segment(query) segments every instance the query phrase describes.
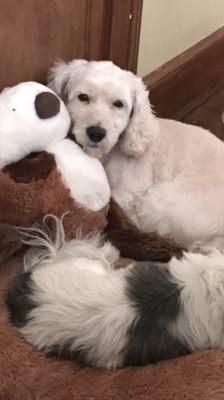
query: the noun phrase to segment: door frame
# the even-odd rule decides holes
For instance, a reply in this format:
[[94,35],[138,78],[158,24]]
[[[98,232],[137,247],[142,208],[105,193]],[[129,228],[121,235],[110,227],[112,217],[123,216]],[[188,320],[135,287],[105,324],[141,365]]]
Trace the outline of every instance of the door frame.
[[[136,73],[137,69],[138,54],[140,33],[143,0],[89,0],[87,11],[87,20],[86,32],[87,32],[85,57],[88,59],[100,59],[111,60],[122,68],[130,70]],[[98,30],[102,33],[96,37],[96,24],[102,28]]]

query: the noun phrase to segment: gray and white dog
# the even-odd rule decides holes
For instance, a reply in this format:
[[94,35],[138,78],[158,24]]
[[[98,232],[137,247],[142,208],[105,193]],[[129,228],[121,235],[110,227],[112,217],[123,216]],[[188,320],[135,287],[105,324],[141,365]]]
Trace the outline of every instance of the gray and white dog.
[[17,275],[8,293],[7,302],[13,323],[25,337],[27,341],[47,353],[80,361],[84,364],[101,368],[114,369],[132,365],[142,365],[187,354],[198,349],[207,348],[224,348],[224,256],[218,252],[207,255],[188,253],[180,260],[173,258],[164,269],[150,263],[131,263],[127,269],[115,270],[114,266],[119,256],[117,250],[108,243],[103,242],[100,236],[89,237],[84,240],[75,239],[69,242],[65,240],[63,226],[61,220],[56,220],[56,233],[54,237],[38,229],[28,232],[30,236],[29,243],[33,246],[26,256],[24,271]]

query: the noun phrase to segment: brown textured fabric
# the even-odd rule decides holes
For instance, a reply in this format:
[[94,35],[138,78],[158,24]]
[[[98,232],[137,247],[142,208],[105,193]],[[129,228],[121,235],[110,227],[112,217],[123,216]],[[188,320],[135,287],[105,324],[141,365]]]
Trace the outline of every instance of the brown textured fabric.
[[[35,223],[40,223],[45,215],[50,213],[60,217],[66,212],[68,212],[64,218],[64,224],[67,236],[69,239],[74,237],[78,228],[81,229],[81,233],[85,235],[90,233],[102,231],[106,224],[108,218],[108,224],[104,232],[107,238],[119,249],[122,256],[141,261],[145,260],[166,262],[170,259],[172,255],[181,256],[183,249],[179,246],[171,241],[160,237],[154,234],[141,233],[126,215],[120,206],[111,198],[109,211],[107,216],[108,206],[96,213],[81,206],[72,199],[70,195],[69,190],[65,188],[60,174],[56,169],[56,163],[53,155],[46,152],[33,153],[15,163],[10,164],[2,171],[0,171],[0,222],[14,225],[25,226],[29,226]],[[7,255],[6,246],[2,254]],[[0,244],[0,255],[1,253],[1,242]],[[9,254],[12,254],[11,247]]]
[[129,229],[130,230],[138,230],[134,223],[128,218],[124,211],[121,207],[115,200],[116,199],[112,198],[110,200],[110,206],[109,208],[107,217],[108,221],[108,229],[119,228],[123,230]]
[[53,155],[46,152],[39,153],[32,153],[23,159],[9,165],[4,168],[3,172],[7,173],[15,182],[20,183],[28,183],[34,181],[43,180],[47,178],[50,174],[56,167],[56,163]]
[[108,220],[108,224],[105,229],[106,236],[120,251],[122,257],[130,258],[139,261],[153,261],[168,262],[172,256],[181,257],[185,249],[169,239],[163,238],[154,233],[145,233],[140,231],[131,221],[126,215],[121,207],[117,204],[115,200],[111,199],[107,218]]
[[46,153],[41,153],[38,155],[30,156],[14,164],[7,167],[4,171],[0,171],[0,222],[14,225],[25,226],[29,226],[35,223],[40,223],[46,214],[53,214],[60,217],[66,212],[68,212],[64,218],[64,222],[66,233],[68,238],[74,237],[76,233],[77,228],[81,228],[81,233],[85,235],[102,230],[106,224],[106,218],[108,207],[106,207],[100,211],[94,212],[82,206],[74,200],[70,195],[69,189],[64,186],[60,173],[55,168],[55,162],[51,155]]
[[7,224],[1,224],[0,222],[0,263],[16,252],[22,248],[23,244],[21,243],[20,236],[16,230],[11,226]]
[[59,361],[52,358],[46,359],[43,354],[25,342],[23,338],[9,322],[7,310],[4,303],[7,290],[9,283],[16,272],[21,266],[21,258],[15,257],[0,267],[0,400],[7,400],[132,400],[224,400],[224,387],[223,383],[224,371],[224,352],[218,351],[203,351],[184,357],[141,368],[127,368],[113,373],[80,367],[71,361]]

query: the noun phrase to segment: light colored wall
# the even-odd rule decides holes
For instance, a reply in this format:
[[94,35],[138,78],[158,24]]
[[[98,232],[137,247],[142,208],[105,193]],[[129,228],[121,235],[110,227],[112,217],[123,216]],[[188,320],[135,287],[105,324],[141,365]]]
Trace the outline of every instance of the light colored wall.
[[217,29],[224,25],[224,0],[143,0],[143,7],[138,64],[138,75],[144,76],[174,57],[213,32]]

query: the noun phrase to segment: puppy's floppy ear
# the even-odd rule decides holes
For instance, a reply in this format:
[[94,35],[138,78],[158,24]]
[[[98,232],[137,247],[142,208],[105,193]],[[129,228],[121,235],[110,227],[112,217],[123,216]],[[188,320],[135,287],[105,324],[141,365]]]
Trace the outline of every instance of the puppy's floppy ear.
[[155,133],[154,130],[157,131],[157,125],[156,118],[153,114],[148,97],[148,92],[141,78],[139,78],[131,73],[129,73],[130,83],[131,87],[133,87],[133,106],[129,122],[121,138],[120,143],[120,147],[122,152],[127,155],[138,157],[143,154],[146,148],[150,143],[151,140]]
[[78,59],[70,62],[66,63],[60,60],[56,62],[52,69],[49,71],[47,79],[48,83],[48,86],[58,94],[66,104],[68,101],[71,85],[71,80],[75,79],[80,70],[80,68],[87,64],[88,60]]

